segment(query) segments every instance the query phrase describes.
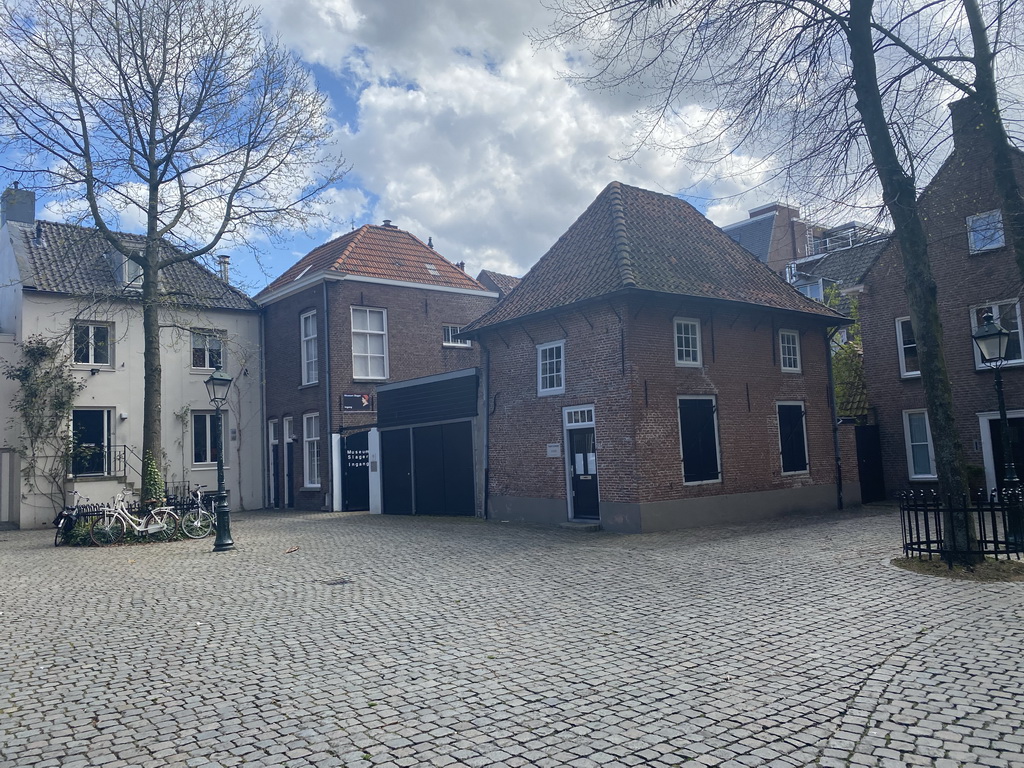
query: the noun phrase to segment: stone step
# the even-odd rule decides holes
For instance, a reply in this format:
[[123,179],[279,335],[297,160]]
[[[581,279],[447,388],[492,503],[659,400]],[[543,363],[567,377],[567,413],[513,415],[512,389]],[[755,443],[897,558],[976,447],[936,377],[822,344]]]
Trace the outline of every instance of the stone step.
[[596,532],[602,530],[599,522],[566,521],[559,524],[561,528],[581,532]]

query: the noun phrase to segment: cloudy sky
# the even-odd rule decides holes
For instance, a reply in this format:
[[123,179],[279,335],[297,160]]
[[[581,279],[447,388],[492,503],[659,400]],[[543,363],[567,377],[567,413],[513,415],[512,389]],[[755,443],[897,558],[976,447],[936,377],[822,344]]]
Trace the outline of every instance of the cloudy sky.
[[627,94],[576,90],[559,77],[565,53],[536,49],[527,36],[532,29],[545,29],[551,17],[539,0],[482,3],[476,0],[263,0],[268,26],[312,67],[320,88],[330,95],[342,137],[340,145],[352,169],[343,189],[329,199],[339,229],[296,236],[290,249],[269,251],[263,258],[266,275],[242,257],[235,262],[235,274],[250,288],[259,288],[317,244],[357,226],[389,219],[426,241],[431,236],[438,251],[453,262],[464,260],[471,275],[484,268],[521,276],[550,246],[612,179],[671,194],[681,193],[720,225],[745,217],[745,210],[766,200],[771,193],[764,190],[736,199],[740,187],[757,182],[756,177],[711,187],[701,183],[672,157],[644,151],[628,162],[619,160],[631,139],[635,101]]

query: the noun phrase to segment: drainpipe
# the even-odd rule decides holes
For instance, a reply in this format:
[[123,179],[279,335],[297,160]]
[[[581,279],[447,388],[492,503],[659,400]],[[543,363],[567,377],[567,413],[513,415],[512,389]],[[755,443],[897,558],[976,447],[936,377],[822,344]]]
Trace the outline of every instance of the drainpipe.
[[[266,379],[265,370],[266,365],[265,322],[266,307],[261,307],[259,317],[259,341],[260,359],[259,363],[260,379],[260,396],[262,419],[260,431],[263,436],[261,451],[263,471],[260,473],[264,478],[262,493],[264,508],[270,508],[270,486],[273,482],[273,478],[269,477],[266,470],[269,466],[269,439],[267,419]],[[238,434],[241,438],[241,430]]]
[[[326,406],[325,419],[328,429],[329,443],[333,450],[334,445],[333,434],[333,421],[331,393],[331,377],[329,304],[328,299],[328,282],[325,278],[322,283],[323,289],[324,319],[323,327],[325,367],[325,400]],[[329,511],[339,511],[334,509],[335,488],[340,479],[336,476],[334,464],[336,459],[332,456],[330,463],[329,475],[331,492],[330,501],[324,504],[329,507]]]
[[839,435],[839,423],[835,398],[835,390],[831,347],[835,334],[840,330],[838,327],[831,330],[826,329],[824,335],[826,344],[828,390],[828,398],[832,422],[833,444],[835,463],[836,478],[837,510],[842,511],[844,507],[842,477],[842,465]]
[[483,354],[481,378],[481,385],[483,405],[483,427],[482,431],[483,453],[483,519],[488,519],[489,481],[489,379],[490,357],[489,349],[480,341]]

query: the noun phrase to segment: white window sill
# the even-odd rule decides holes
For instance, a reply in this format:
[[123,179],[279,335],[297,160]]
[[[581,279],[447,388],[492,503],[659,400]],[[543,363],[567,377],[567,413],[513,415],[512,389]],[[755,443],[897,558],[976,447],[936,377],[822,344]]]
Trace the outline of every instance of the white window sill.
[[[193,471],[206,471],[210,470],[215,471],[217,470],[217,466],[216,461],[212,463],[194,464],[189,468]],[[231,467],[225,463],[224,470],[227,471]]]
[[810,473],[808,468],[808,470],[787,471],[782,471],[781,475],[785,477],[798,476],[809,476]]
[[910,476],[909,479],[912,482],[937,482],[937,475],[924,475],[922,476]]
[[115,369],[112,364],[99,364],[77,363],[73,363],[71,369],[75,371],[86,372],[91,372],[92,370],[96,370],[100,372],[113,372]]
[[911,379],[920,379],[921,377],[920,372],[913,372],[909,373],[901,373],[900,378],[904,380]]
[[782,373],[795,374],[802,374],[802,369],[782,368]]
[[300,488],[300,491],[318,491],[322,490],[320,485],[311,486],[305,485]]
[[443,348],[462,349],[468,349],[472,348],[472,344],[461,344],[447,343],[443,343],[442,346]]
[[379,378],[375,377],[355,377],[351,380],[361,382],[388,382],[388,377]]
[[677,368],[678,367],[701,368],[703,364],[699,361],[695,362],[682,361],[676,360],[675,364]]
[[547,390],[538,391],[538,397],[542,397],[558,395],[563,395],[565,392],[564,388],[559,389]]
[[687,487],[694,486],[719,484],[723,483],[721,477],[716,479],[697,481],[684,481],[683,485]]

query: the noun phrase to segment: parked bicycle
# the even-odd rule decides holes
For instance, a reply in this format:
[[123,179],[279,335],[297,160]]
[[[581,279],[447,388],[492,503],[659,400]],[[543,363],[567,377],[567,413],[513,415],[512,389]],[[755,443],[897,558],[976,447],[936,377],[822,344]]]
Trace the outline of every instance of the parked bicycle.
[[208,536],[215,529],[215,519],[211,510],[212,504],[212,497],[203,494],[203,490],[207,485],[196,485],[194,489],[190,492],[186,510],[181,514],[180,525],[182,533],[189,538],[198,539]]
[[129,509],[125,500],[126,492],[122,491],[116,495],[112,506],[99,509],[90,526],[90,537],[96,545],[102,546],[119,542],[124,536],[129,527],[137,533],[162,541],[170,540],[174,537],[178,524],[178,517],[171,507],[161,507],[146,513],[144,517],[135,516]]
[[59,512],[53,521],[55,528],[55,546],[60,546],[69,542],[73,531],[80,519],[82,502],[88,503],[89,499],[75,490],[73,494],[73,504],[65,507]]

